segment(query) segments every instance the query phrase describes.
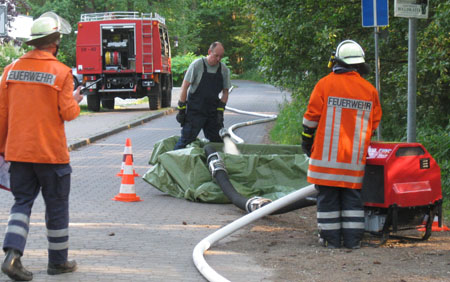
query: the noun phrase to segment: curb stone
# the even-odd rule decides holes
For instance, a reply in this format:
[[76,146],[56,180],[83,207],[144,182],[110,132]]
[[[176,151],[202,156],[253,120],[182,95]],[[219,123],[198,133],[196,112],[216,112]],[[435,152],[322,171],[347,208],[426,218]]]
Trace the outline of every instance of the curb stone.
[[155,119],[169,114],[173,113],[175,108],[171,108],[155,114],[150,115],[150,116],[133,121],[125,125],[110,129],[106,131],[96,134],[91,137],[87,138],[86,139],[69,144],[68,148],[69,152],[74,150],[92,143],[96,141],[128,129],[138,126]]

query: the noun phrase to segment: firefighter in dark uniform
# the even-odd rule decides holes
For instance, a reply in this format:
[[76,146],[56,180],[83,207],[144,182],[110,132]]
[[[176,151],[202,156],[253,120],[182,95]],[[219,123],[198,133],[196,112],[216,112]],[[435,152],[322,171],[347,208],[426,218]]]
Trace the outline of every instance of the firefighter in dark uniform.
[[22,266],[20,258],[23,254],[30,229],[30,217],[33,203],[41,190],[46,207],[45,216],[48,244],[48,264],[47,273],[51,275],[75,271],[77,266],[76,261],[68,261],[68,241],[70,177],[71,169],[63,122],[75,119],[80,113],[79,102],[84,98],[80,94],[80,87],[74,92],[71,69],[60,62],[56,58],[62,34],[69,34],[71,30],[70,24],[53,12],[46,12],[33,22],[31,30],[32,38],[25,43],[36,47],[5,68],[0,85],[0,152],[10,164],[10,181],[11,191],[14,197],[14,203],[11,209],[3,245],[6,256],[1,268],[12,280],[31,281],[34,275]]
[[[206,138],[212,142],[222,142],[219,132],[223,125],[224,118],[223,117],[224,111],[228,98],[228,90],[231,86],[229,69],[219,61],[223,58],[224,50],[223,45],[218,42],[214,42],[209,48],[207,57],[195,60],[189,67],[182,84],[178,107],[179,111],[176,118],[182,127],[181,136],[173,149],[182,149],[195,140],[202,129]],[[220,91],[222,94],[221,98],[219,98]]]

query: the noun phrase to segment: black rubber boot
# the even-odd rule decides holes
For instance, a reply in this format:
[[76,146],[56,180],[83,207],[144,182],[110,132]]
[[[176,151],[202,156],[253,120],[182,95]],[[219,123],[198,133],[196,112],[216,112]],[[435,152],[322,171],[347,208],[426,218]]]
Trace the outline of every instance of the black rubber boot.
[[341,244],[335,240],[336,241],[331,242],[321,237],[319,233],[319,243],[320,245],[329,249],[339,249],[341,246]]
[[4,273],[9,276],[12,280],[19,281],[29,281],[33,279],[33,273],[27,270],[23,267],[20,259],[21,255],[19,251],[12,249],[8,249],[6,252],[6,256],[1,268],[3,273]]
[[349,239],[348,238],[344,239],[344,247],[350,249],[360,249],[361,247],[361,240],[358,238],[353,238]]
[[49,263],[48,266],[47,273],[50,275],[55,275],[59,274],[72,272],[76,271],[77,267],[77,265],[76,261],[72,260],[74,261],[67,261],[63,264],[57,264]]

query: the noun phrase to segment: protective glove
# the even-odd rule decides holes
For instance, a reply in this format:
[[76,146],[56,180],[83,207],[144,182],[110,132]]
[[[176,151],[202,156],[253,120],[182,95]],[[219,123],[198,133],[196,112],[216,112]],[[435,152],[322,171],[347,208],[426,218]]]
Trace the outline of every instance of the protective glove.
[[185,122],[186,114],[186,102],[184,102],[178,101],[178,105],[177,110],[178,108],[178,114],[177,112],[176,119],[179,124],[180,123],[181,126],[184,126]]
[[305,154],[309,157],[311,156],[312,144],[313,146],[314,138],[315,128],[311,128],[304,125],[303,124],[304,130],[302,133],[302,149]]
[[226,105],[226,103],[225,103],[220,100],[218,105],[217,108],[217,120],[219,125],[221,125],[221,127],[224,127],[224,112]]

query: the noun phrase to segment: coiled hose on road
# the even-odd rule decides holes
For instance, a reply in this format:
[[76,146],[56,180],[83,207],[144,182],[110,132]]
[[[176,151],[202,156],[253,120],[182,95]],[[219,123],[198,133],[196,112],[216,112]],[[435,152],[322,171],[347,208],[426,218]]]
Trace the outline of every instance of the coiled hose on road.
[[229,127],[228,132],[233,140],[237,143],[240,144],[244,143],[244,140],[236,135],[233,131],[238,128],[251,125],[268,122],[273,121],[277,119],[277,115],[270,115],[252,112],[245,111],[233,108],[226,106],[226,110],[242,114],[243,114],[262,117],[264,118],[245,122],[237,123]]
[[[252,222],[257,220],[267,215],[283,213],[303,207],[310,206],[315,204],[315,200],[310,199],[317,196],[317,191],[312,184],[289,194],[277,200],[272,202],[268,199],[255,197],[250,199],[245,198],[236,191],[229,180],[224,163],[215,149],[208,145],[204,149],[207,156],[207,161],[209,169],[226,196],[238,207],[250,213],[223,227],[202,240],[195,247],[193,251],[193,260],[196,267],[201,274],[209,281],[229,281],[209,266],[203,256],[204,252],[208,250],[213,244]],[[276,120],[277,116],[273,116],[262,115],[266,118],[247,122],[236,124],[229,128],[227,138],[231,137],[238,143],[244,143],[244,141],[233,133],[233,129],[244,126]],[[257,114],[238,110],[226,107],[226,109],[241,113],[260,116],[263,114]],[[227,134],[223,134],[223,138]]]

